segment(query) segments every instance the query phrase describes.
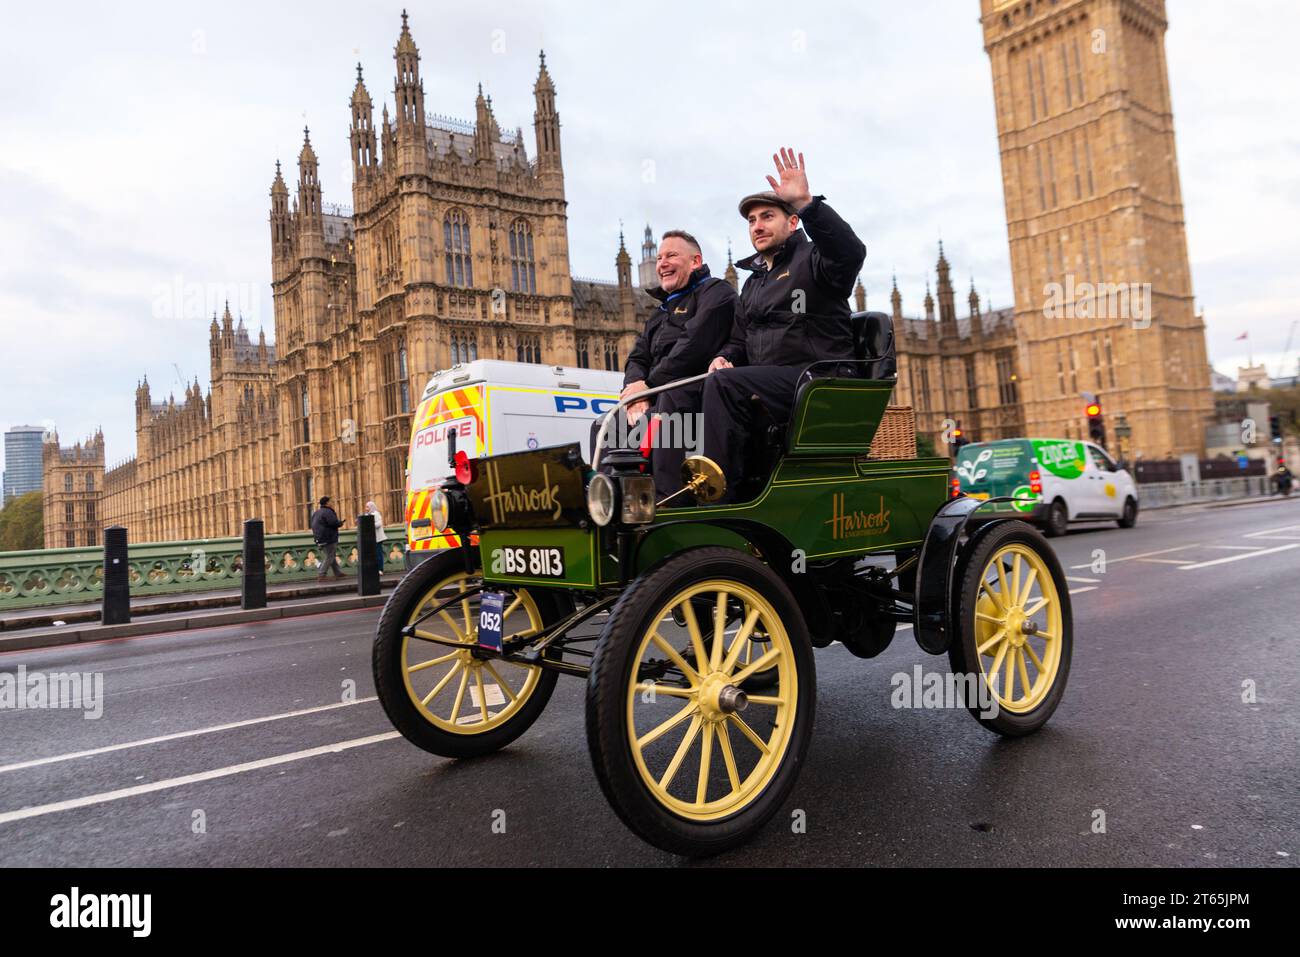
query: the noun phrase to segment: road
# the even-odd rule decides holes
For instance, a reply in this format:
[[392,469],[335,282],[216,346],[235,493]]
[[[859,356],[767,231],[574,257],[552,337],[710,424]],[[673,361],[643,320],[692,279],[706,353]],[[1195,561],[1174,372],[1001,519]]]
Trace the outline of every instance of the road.
[[[1032,738],[1006,742],[983,730],[962,710],[894,710],[890,704],[892,674],[947,665],[922,653],[904,630],[878,659],[860,662],[838,645],[818,652],[818,710],[811,755],[787,807],[753,843],[714,862],[765,865],[1284,866],[1300,864],[1300,504],[1299,500],[1225,508],[1188,508],[1142,515],[1138,529],[1077,531],[1055,543],[1074,590],[1075,652],[1067,693],[1051,724]],[[102,673],[104,713],[95,721],[74,710],[0,710],[0,865],[312,866],[675,865],[681,861],[643,844],[623,828],[600,794],[589,763],[583,726],[583,682],[563,676],[547,711],[523,738],[498,755],[463,763],[432,757],[396,736],[373,696],[368,655],[377,612],[368,610],[0,656],[0,671]]]

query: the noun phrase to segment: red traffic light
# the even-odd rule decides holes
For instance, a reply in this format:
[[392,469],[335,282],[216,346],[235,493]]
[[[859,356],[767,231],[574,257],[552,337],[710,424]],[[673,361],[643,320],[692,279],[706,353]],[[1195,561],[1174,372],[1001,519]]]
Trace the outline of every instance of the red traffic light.
[[954,438],[959,438],[963,436],[963,431],[959,428],[954,430],[952,434]]
[[1085,410],[1087,415],[1090,417],[1094,417],[1101,414],[1101,408],[1099,404],[1094,402],[1088,405]]

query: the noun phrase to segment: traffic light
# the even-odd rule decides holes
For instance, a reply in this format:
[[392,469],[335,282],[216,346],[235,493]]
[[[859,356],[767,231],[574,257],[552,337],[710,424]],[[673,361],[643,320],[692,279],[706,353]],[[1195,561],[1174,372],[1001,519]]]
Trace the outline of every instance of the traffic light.
[[959,449],[970,443],[970,439],[966,437],[963,429],[958,425],[952,432],[953,445],[955,449]]
[[1103,447],[1105,446],[1105,427],[1102,409],[1099,399],[1094,398],[1085,406],[1085,412],[1088,422],[1088,432],[1090,440]]
[[1280,415],[1271,415],[1270,419],[1271,439],[1274,444],[1282,444],[1282,436],[1281,419]]

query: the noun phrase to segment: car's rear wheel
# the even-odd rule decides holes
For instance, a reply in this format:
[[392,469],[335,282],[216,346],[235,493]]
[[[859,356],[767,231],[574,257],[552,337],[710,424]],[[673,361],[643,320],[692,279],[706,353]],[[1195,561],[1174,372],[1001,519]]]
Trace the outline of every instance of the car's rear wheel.
[[[607,621],[592,662],[587,695],[587,736],[594,767],[605,795],[620,818],[645,841],[670,852],[691,856],[713,855],[749,840],[780,808],[793,787],[808,747],[815,701],[815,680],[810,640],[796,600],[778,576],[758,560],[729,548],[694,549],[667,559],[627,587]],[[764,671],[774,676],[770,689],[755,695],[746,686],[747,679]],[[685,635],[672,630],[672,610],[681,609]],[[709,603],[715,613],[700,621],[698,598]],[[739,601],[744,615],[729,621],[727,605]],[[754,634],[762,634],[767,642],[751,649]],[[693,651],[689,659],[678,650],[685,641]],[[748,665],[741,663],[747,648],[752,654]]]
[[1121,515],[1117,522],[1119,528],[1132,528],[1136,525],[1138,514],[1138,505],[1135,499],[1127,497]]
[[[431,753],[461,759],[494,752],[518,738],[542,714],[558,679],[556,672],[485,656],[476,649],[480,596],[473,594],[432,616],[429,612],[457,594],[470,592],[482,579],[467,571],[458,548],[425,560],[408,572],[385,604],[376,633],[371,663],[378,697],[393,725],[411,742]],[[537,632],[559,615],[551,595],[518,590],[505,603],[502,628],[506,641]],[[434,638],[456,644],[435,643]],[[411,635],[402,632],[414,625]]]
[[959,592],[954,603],[958,629],[948,654],[954,675],[967,676],[965,688],[976,693],[976,700],[966,700],[967,708],[986,728],[1006,736],[1022,736],[1038,730],[1050,718],[1061,700],[1069,673],[1072,650],[1072,613],[1064,574],[1052,548],[1033,528],[1019,521],[993,523],[977,531],[970,541],[961,569]]
[[1065,535],[1068,530],[1069,522],[1068,510],[1064,501],[1058,498],[1050,504],[1044,523],[1044,534],[1048,537],[1057,537]]

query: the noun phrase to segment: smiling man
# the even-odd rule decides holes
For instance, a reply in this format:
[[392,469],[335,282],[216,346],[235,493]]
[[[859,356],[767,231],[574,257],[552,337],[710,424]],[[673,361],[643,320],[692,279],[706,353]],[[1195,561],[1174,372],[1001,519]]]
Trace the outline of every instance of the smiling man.
[[[745,197],[738,208],[748,224],[755,255],[735,264],[751,273],[741,293],[733,335],[711,364],[703,392],[703,455],[717,463],[729,482],[722,502],[734,501],[735,479],[741,475],[744,444],[755,415],[755,395],[778,423],[789,419],[798,382],[804,370],[815,363],[853,359],[851,312],[848,300],[866,255],[865,246],[841,217],[809,189],[803,155],[784,148],[774,158],[778,177],[766,176],[772,189]],[[829,364],[815,369],[813,374],[855,375],[854,367]]]
[[[710,361],[728,342],[735,318],[736,293],[728,283],[711,275],[696,239],[684,230],[670,230],[662,235],[656,266],[660,288],[646,290],[661,302],[636,341],[626,364],[623,397],[706,372]],[[681,488],[680,470],[686,451],[685,445],[697,432],[686,418],[700,413],[701,385],[696,384],[632,403],[627,408],[627,422],[634,426],[649,412],[659,421],[660,432],[652,451],[652,463],[657,493],[661,498]]]

